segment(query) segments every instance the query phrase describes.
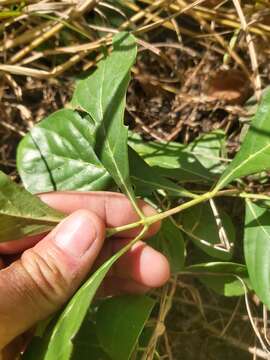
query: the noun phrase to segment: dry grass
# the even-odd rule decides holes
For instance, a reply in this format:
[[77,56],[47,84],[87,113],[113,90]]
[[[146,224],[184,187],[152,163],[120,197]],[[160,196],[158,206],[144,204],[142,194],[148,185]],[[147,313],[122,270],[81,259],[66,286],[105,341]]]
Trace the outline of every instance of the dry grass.
[[[0,0],[0,25],[1,29],[0,48],[0,97],[0,168],[16,178],[15,157],[16,145],[28,128],[48,114],[68,103],[75,78],[89,71],[100,57],[101,47],[110,45],[113,33],[123,30],[131,31],[138,37],[139,51],[138,60],[133,69],[133,79],[128,94],[127,117],[135,129],[147,138],[175,140],[187,143],[201,133],[220,128],[227,132],[229,153],[233,154],[237,148],[242,124],[239,118],[249,115],[243,105],[248,97],[253,94],[259,99],[263,88],[270,84],[270,2],[266,0],[255,1],[223,0],[186,1],[182,0],[97,1],[89,0],[38,1],[32,0],[23,2],[12,0]],[[145,354],[145,359],[174,359],[229,360],[236,356],[240,359],[266,359],[267,355],[253,333],[243,300],[221,298],[200,285],[193,279],[176,277],[159,293],[160,309],[150,347]],[[256,305],[256,299],[251,298],[250,302],[256,325],[263,335],[263,322],[260,307]]]

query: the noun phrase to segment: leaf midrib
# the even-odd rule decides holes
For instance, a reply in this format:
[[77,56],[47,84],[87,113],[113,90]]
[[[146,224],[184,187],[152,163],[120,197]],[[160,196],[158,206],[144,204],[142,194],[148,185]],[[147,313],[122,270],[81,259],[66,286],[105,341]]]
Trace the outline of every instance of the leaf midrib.
[[[42,155],[47,155],[47,154],[55,156],[61,158],[69,160],[72,160],[84,163],[85,164],[89,164],[98,168],[103,169],[104,169],[104,167],[95,163],[94,164],[84,160],[78,157],[76,158],[68,157],[47,151],[43,152],[42,153],[40,149],[39,152],[41,152]],[[55,131],[47,128],[43,127],[40,126],[40,129],[44,130],[49,133],[51,133],[55,135]],[[76,148],[75,148],[73,144],[69,141],[69,143],[70,143],[77,154],[79,157],[80,155],[80,151]],[[57,136],[66,141],[67,141],[67,138],[64,136],[58,133],[57,132]],[[32,135],[33,137],[33,134]]]
[[111,145],[109,141],[108,136],[106,136],[106,131],[104,127],[104,117],[102,99],[103,101],[103,89],[105,76],[105,72],[107,64],[106,62],[103,63],[102,72],[102,79],[100,88],[99,107],[101,117],[100,118],[100,122],[102,129],[103,134],[107,148],[118,177],[119,178],[123,188],[128,196],[131,202],[134,203],[133,198],[134,197],[130,190],[126,184],[125,180],[122,176],[122,175],[114,158],[112,148],[111,150]]
[[[29,215],[22,215],[20,211],[9,197],[7,197],[5,193],[2,190],[1,193],[4,199],[6,199],[7,204],[11,204],[10,205],[14,210],[20,212],[16,215],[12,214],[14,213],[10,213],[7,211],[3,211],[3,208],[0,208],[0,214],[7,216],[14,217],[22,219],[25,219],[33,221],[55,222],[59,222],[55,220],[44,220],[40,218],[36,218],[35,216]],[[45,217],[44,215],[44,219],[46,219],[46,213],[44,210]],[[39,209],[39,211],[44,211],[41,209]]]
[[255,220],[262,229],[265,234],[269,239],[270,241],[270,236],[268,232],[267,232],[265,228],[261,223],[256,215],[255,211],[254,210],[251,205],[250,201],[248,200],[246,200],[248,206]]
[[[160,184],[153,181],[146,180],[133,175],[131,175],[132,178],[140,182],[153,185],[157,187],[157,188],[161,186]],[[170,190],[174,192],[178,192],[180,194],[178,195],[182,195],[185,191],[184,190],[182,191],[178,188],[177,187],[175,188],[168,186],[170,185],[164,185],[163,183],[162,187],[165,189],[166,189]]]
[[238,170],[249,162],[250,160],[259,155],[265,151],[269,148],[270,148],[270,144],[267,144],[267,145],[258,151],[253,154],[249,155],[246,159],[237,166],[226,176],[223,179],[220,183],[218,183],[214,191],[216,191],[223,187],[226,183],[229,178]]
[[[54,219],[46,218],[47,217],[41,218],[34,217],[27,215],[29,216],[21,215],[22,214],[16,215],[3,211],[3,209],[0,209],[0,216],[2,215],[11,217],[21,219],[33,221],[39,221],[45,223],[57,223],[61,220],[60,216],[56,221],[55,217]],[[62,220],[64,218],[63,216]]]
[[203,178],[209,180],[213,180],[212,178],[201,174],[190,170],[185,167],[180,167],[182,166],[176,167],[168,167],[166,163],[162,162],[160,162],[157,164],[159,165],[155,164],[150,165],[147,161],[148,160],[144,158],[144,159],[150,166],[154,166],[165,165],[163,166],[159,166],[163,169],[168,170],[180,170],[184,171],[189,174],[195,175],[200,178]]
[[[57,158],[63,159],[68,161],[72,161],[80,163],[83,165],[92,166],[90,167],[95,167],[101,170],[106,171],[104,167],[102,165],[98,165],[88,162],[85,161],[85,160],[77,158],[74,159],[74,158],[64,156],[55,154],[55,153],[46,152],[42,152],[40,153],[44,156],[49,155],[53,156]],[[55,169],[57,168],[56,166]]]

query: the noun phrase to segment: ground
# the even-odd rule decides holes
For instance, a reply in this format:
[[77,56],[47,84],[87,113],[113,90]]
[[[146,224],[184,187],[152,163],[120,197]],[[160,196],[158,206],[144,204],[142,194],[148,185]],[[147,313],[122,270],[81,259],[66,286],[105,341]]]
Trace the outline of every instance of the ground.
[[[45,3],[30,0],[28,7],[22,9],[20,2],[2,1],[3,14],[1,27],[3,31],[1,43],[0,115],[0,168],[18,181],[15,161],[17,144],[30,127],[54,111],[68,105],[76,79],[89,73],[99,57],[100,45],[105,42],[109,43],[112,29],[132,29],[139,40],[139,51],[128,93],[126,112],[126,120],[132,129],[141,134],[146,140],[151,139],[188,143],[198,136],[214,129],[223,129],[227,135],[227,150],[231,158],[237,151],[244,122],[254,109],[244,106],[249,98],[259,99],[263,89],[270,85],[270,6],[268,1],[224,1],[213,0],[189,2],[181,1],[143,1],[111,2],[85,1],[80,9],[67,2]],[[208,360],[213,359],[247,359],[266,358],[261,349],[256,352],[256,346],[260,347],[252,329],[243,298],[225,298],[217,295],[189,276],[171,278],[170,284],[156,294],[160,300],[161,308],[158,318],[161,322],[153,342],[154,346],[158,338],[158,349],[162,359]],[[261,328],[262,312],[257,299],[254,295],[250,300],[255,323]],[[152,351],[147,359],[155,358]],[[9,10],[16,12],[10,17]],[[258,186],[250,182],[249,187]]]

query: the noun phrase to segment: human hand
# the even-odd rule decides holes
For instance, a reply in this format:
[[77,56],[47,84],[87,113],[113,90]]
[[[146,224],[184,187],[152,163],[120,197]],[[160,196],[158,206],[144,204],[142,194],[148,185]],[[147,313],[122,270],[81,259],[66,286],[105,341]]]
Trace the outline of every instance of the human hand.
[[[78,192],[57,192],[40,195],[41,199],[52,207],[70,215],[46,236],[37,236],[0,244],[0,284],[0,350],[18,336],[35,325],[39,321],[46,318],[60,308],[74,293],[88,273],[90,269],[94,270],[138,234],[139,229],[134,229],[120,233],[116,237],[108,239],[104,242],[106,227],[116,227],[135,222],[138,218],[126,196],[117,193],[101,192],[82,193]],[[169,265],[165,257],[140,240],[115,264],[104,281],[101,290],[101,295],[125,293],[143,293],[150,289],[163,285],[169,279]],[[149,216],[155,211],[143,201],[139,201],[139,205],[144,213]],[[145,237],[146,238],[157,232],[160,224],[154,224],[149,230]]]

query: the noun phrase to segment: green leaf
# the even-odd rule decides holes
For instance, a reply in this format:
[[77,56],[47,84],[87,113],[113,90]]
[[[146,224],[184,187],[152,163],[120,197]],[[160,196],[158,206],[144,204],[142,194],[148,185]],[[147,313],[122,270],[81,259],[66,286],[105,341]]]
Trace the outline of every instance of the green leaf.
[[57,359],[62,360],[69,360],[72,353],[73,347],[72,340],[78,332],[96,292],[107,273],[113,264],[119,257],[120,252],[119,252],[102,265],[82,286],[72,298],[60,316],[51,334],[46,353],[41,359],[48,360],[53,360]]
[[113,49],[112,53],[99,63],[98,69],[86,79],[79,82],[76,88],[72,102],[73,106],[88,113],[93,120],[96,131],[94,149],[99,159],[121,189],[131,200],[135,208],[138,210],[136,205],[134,192],[130,181],[129,174],[128,151],[127,147],[128,129],[124,124],[124,114],[126,93],[130,78],[130,69],[136,58],[137,49],[135,38],[127,33],[123,32],[116,35],[113,39]]
[[[89,356],[91,353],[91,360],[112,360],[102,349],[97,336],[97,328],[95,320],[88,313],[83,322],[77,334],[72,341],[73,345],[73,349],[71,357],[72,360],[89,360]],[[44,338],[35,335],[23,356],[23,360],[35,360],[44,359],[48,344],[48,339]],[[95,309],[97,304],[95,304],[94,307]]]
[[17,155],[17,166],[24,185],[28,190],[34,193],[57,190],[81,190],[85,191],[96,190],[105,190],[111,183],[111,178],[97,157],[92,146],[94,142],[93,127],[89,118],[83,118],[76,112],[68,109],[64,109],[54,113],[42,121],[30,131],[19,144]]
[[[20,175],[26,188],[33,193],[57,190],[80,190],[84,191],[99,190],[104,190],[112,184],[112,180],[108,173],[98,159],[94,152],[92,145],[94,141],[93,127],[87,118],[82,118],[79,114],[71,110],[65,109],[57,112],[42,121],[35,127],[31,131],[20,143],[18,151],[17,162]],[[152,168],[131,148],[129,148],[129,155],[131,166],[131,178],[137,189],[137,195],[150,194],[155,190],[162,189],[166,191],[169,196],[193,196],[190,192],[175,184],[171,181],[159,175],[158,171]]]
[[187,267],[186,270],[194,273],[205,286],[207,286],[217,293],[221,295],[230,297],[233,296],[240,296],[245,293],[245,289],[242,283],[239,279],[240,278],[249,286],[249,281],[246,266],[241,264],[233,263],[211,262],[209,263],[199,264]]
[[136,188],[136,195],[151,195],[153,192],[161,189],[166,191],[167,195],[171,196],[182,197],[194,197],[191,193],[180,186],[160,175],[158,170],[148,165],[136,152],[136,151],[129,147],[130,173],[132,181]]
[[201,182],[212,183],[216,179],[217,175],[223,172],[225,167],[223,162],[221,160],[221,156],[223,156],[224,142],[224,132],[217,131],[200,137],[188,145],[184,145],[174,142],[159,142],[151,141],[145,143],[139,135],[130,133],[129,142],[130,146],[151,166],[159,170],[159,173],[166,177],[170,177],[176,179],[180,182]]
[[97,334],[97,326],[96,322],[86,317],[78,333],[73,342],[74,344],[74,349],[72,355],[72,360],[88,360],[91,353],[91,360],[111,360],[111,358],[105,353],[100,344]]
[[134,349],[140,335],[150,315],[155,302],[155,301],[146,296],[123,296],[119,297],[115,297],[104,301],[99,308],[97,314],[97,332],[100,343],[103,349],[109,356],[113,360],[128,360],[130,357]]
[[157,250],[163,253],[167,258],[170,264],[170,268],[172,273],[176,273],[181,271],[183,269],[185,258],[186,253],[185,248],[185,244],[183,236],[181,230],[177,228],[175,224],[169,219],[164,219],[160,231],[153,237],[148,241],[149,245],[153,246]]
[[14,240],[28,236],[46,232],[51,229],[65,217],[65,215],[52,209],[42,202],[38,197],[34,196],[15,183],[11,181],[9,177],[2,172],[0,172],[0,220],[1,224],[0,231],[0,242]]
[[241,177],[246,176],[251,174],[268,170],[270,166],[269,160],[270,152],[270,89],[264,96],[255,116],[252,121],[249,130],[239,151],[234,159],[223,174],[215,188],[215,190],[219,190],[234,180]]
[[[73,349],[73,340],[79,331],[80,328],[97,291],[101,283],[112,266],[130,247],[133,244],[141,238],[145,230],[143,230],[134,240],[119,251],[102,265],[81,287],[72,298],[67,305],[57,320],[52,329],[48,329],[48,331],[44,336],[44,341],[43,345],[36,354],[36,360],[69,360],[71,357]],[[30,349],[29,353],[32,353]]]
[[246,263],[251,283],[256,293],[263,303],[270,309],[270,277],[269,279],[270,270],[270,214],[269,210],[259,207],[247,199],[246,204],[245,231],[244,240],[244,250]]
[[240,296],[244,295],[245,291],[245,289],[242,284],[240,280],[236,277],[232,275],[209,276],[207,275],[205,276],[201,276],[199,280],[206,286],[213,290],[215,292],[220,295],[226,296],[227,297]]
[[70,359],[73,349],[73,338],[76,336],[85,317],[88,309],[98,288],[117,257],[115,256],[108,261],[91,276],[89,280],[87,280],[77,292],[70,301],[60,316],[56,324],[50,334],[45,336],[47,342],[46,346],[41,349],[41,353],[36,353],[36,360],[66,360]]
[[[213,257],[223,260],[227,260],[231,259],[235,237],[235,231],[234,226],[229,216],[222,210],[218,210],[218,217],[214,214],[209,202],[207,203],[200,204],[182,212],[181,219],[183,230],[192,241],[207,254]],[[231,246],[230,249],[226,248],[225,243],[226,239]]]
[[191,154],[198,159],[199,162],[213,175],[222,173],[225,170],[227,162],[226,159],[226,142],[225,133],[220,130],[216,130],[209,133],[204,134],[198,137],[192,142],[185,147],[185,151],[187,154]]

